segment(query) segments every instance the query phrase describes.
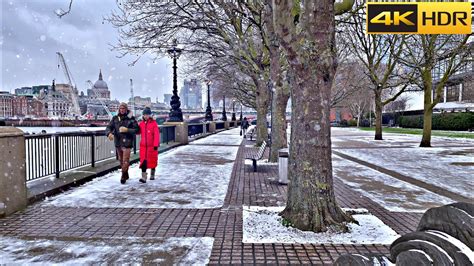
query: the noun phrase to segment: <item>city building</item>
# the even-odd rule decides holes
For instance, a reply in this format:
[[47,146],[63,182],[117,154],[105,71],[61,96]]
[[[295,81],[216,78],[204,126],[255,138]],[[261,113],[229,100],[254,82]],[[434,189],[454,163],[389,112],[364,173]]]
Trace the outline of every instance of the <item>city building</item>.
[[167,106],[171,106],[170,105],[172,94],[164,94],[164,102]]
[[157,103],[152,103],[151,105],[151,109],[154,110],[167,110],[169,107],[169,105],[165,103],[155,102]]
[[23,117],[28,115],[28,104],[27,97],[25,96],[14,96],[12,100],[13,110],[12,109],[13,116],[19,117]]
[[50,85],[38,85],[36,86],[32,86],[32,95],[36,97],[38,97],[42,91],[46,92],[51,90],[52,88],[52,86]]
[[110,100],[110,91],[107,84],[103,79],[103,77],[100,69],[98,80],[94,83],[94,84],[92,88],[87,90],[87,94],[90,99],[106,100]]
[[8,92],[0,91],[0,117],[5,118],[9,118],[13,116],[13,99],[14,95],[13,95]]
[[33,117],[43,117],[47,116],[47,114],[44,108],[44,106],[42,102],[32,96],[25,96],[25,97],[27,101],[27,109],[28,107],[27,115]]
[[152,103],[151,97],[148,97],[134,96],[134,101],[133,101],[136,107],[139,108],[150,107]]
[[[443,95],[441,102],[436,105],[434,109],[441,111],[474,111],[474,59],[472,56],[474,53],[474,41],[466,45],[468,45],[471,51],[470,58],[467,58],[466,63],[453,74],[448,80],[445,85]],[[433,90],[434,90],[437,84],[441,79],[450,58],[448,58],[438,63],[432,72],[433,76]],[[436,94],[433,92],[433,97]]]
[[45,110],[48,117],[55,117],[53,118],[61,117],[65,117],[69,115],[70,105],[70,101],[60,92],[56,91],[54,87],[49,90],[50,91],[42,90],[38,98],[43,104]]
[[55,90],[64,94],[65,95],[70,94],[71,91],[76,92],[77,95],[77,89],[72,87],[71,85],[62,83],[58,83],[56,84],[55,85]]
[[183,110],[184,109],[202,109],[202,90],[201,83],[196,79],[192,79],[190,80],[184,80],[184,84],[180,91],[180,98]]
[[120,103],[118,100],[114,100],[106,102],[106,104],[108,108],[111,113],[116,114],[118,111]]
[[22,96],[26,95],[31,96],[33,95],[33,88],[31,87],[23,87],[15,89],[15,95]]

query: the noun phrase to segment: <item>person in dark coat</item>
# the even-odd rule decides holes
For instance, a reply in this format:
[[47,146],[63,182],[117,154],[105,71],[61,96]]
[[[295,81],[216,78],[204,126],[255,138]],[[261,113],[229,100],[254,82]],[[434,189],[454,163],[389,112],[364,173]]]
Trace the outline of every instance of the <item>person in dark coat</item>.
[[143,111],[143,121],[140,122],[139,125],[141,137],[140,146],[140,167],[142,170],[142,176],[139,181],[146,184],[147,176],[146,170],[151,168],[150,180],[155,180],[155,172],[158,162],[158,148],[160,144],[160,135],[159,128],[157,122],[151,117],[152,113],[150,107],[146,107]]
[[249,123],[247,118],[245,116],[241,125],[244,137],[245,138],[246,138],[246,134],[245,136],[247,130],[249,126]]
[[129,178],[128,170],[130,162],[131,148],[133,147],[133,143],[135,139],[135,134],[139,133],[139,128],[137,122],[130,112],[126,103],[121,103],[119,107],[119,111],[117,115],[112,118],[106,129],[106,134],[111,141],[114,140],[117,155],[120,162],[122,173],[120,181],[123,185]]

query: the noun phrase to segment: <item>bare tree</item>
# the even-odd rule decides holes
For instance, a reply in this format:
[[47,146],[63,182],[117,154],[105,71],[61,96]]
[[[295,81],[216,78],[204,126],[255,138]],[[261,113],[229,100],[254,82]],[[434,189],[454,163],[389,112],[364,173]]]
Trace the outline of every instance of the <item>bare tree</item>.
[[294,77],[290,84],[292,105],[291,142],[288,168],[290,183],[288,187],[288,196],[286,208],[280,215],[300,230],[325,231],[330,227],[338,227],[346,230],[345,222],[354,221],[352,217],[341,210],[338,206],[335,199],[332,174],[330,127],[329,117],[331,93],[331,89],[336,70],[335,23],[333,1],[325,0],[306,1],[276,0],[272,3],[275,10],[273,17],[275,30],[280,38],[280,43],[286,55],[288,63]]
[[[413,73],[407,71],[400,66],[400,56],[405,48],[405,41],[406,37],[403,35],[367,35],[365,31],[365,13],[363,9],[366,1],[356,0],[356,7],[353,12],[348,12],[347,18],[339,24],[342,36],[341,41],[352,48],[351,50],[354,56],[363,64],[365,75],[369,78],[374,97],[376,121],[375,140],[382,140],[382,114],[383,106],[395,100],[401,94],[410,88]],[[389,98],[383,98],[385,90],[395,91]]]
[[[360,120],[365,112],[369,111],[370,104],[373,100],[373,93],[371,89],[371,83],[366,74],[365,76],[363,65],[357,61],[348,62],[339,66],[336,73],[335,85],[333,85],[333,89],[332,103],[340,104],[347,107],[350,111],[352,116],[357,118],[357,127],[360,127]],[[336,98],[333,94],[338,92],[341,96]],[[340,88],[336,90],[334,88],[337,86],[344,87],[345,89]]]
[[288,83],[289,74],[287,61],[285,55],[281,49],[278,37],[275,31],[272,19],[274,10],[271,0],[265,0],[264,14],[265,20],[265,25],[266,39],[268,47],[270,63],[270,82],[269,87],[272,91],[272,100],[271,107],[273,111],[271,119],[271,146],[269,160],[271,162],[276,162],[278,159],[278,153],[279,149],[287,147],[287,132],[286,109],[290,95]]
[[[401,54],[400,59],[403,64],[411,69],[419,77],[416,81],[417,86],[423,90],[424,96],[423,136],[419,147],[431,147],[431,140],[432,118],[433,108],[441,101],[444,87],[451,76],[466,64],[466,60],[472,57],[472,51],[471,44],[466,43],[471,35],[412,35],[407,40],[408,45],[405,51]],[[435,84],[433,74],[437,75]]]
[[[267,86],[269,62],[268,57],[268,50],[264,36],[262,15],[258,12],[252,12],[247,2],[222,2],[176,1],[152,1],[148,2],[128,1],[121,2],[118,12],[112,14],[108,19],[111,23],[119,29],[120,37],[119,43],[115,48],[123,54],[137,54],[137,61],[144,54],[151,53],[158,56],[162,56],[170,46],[170,39],[177,38],[183,44],[189,60],[191,55],[202,54],[208,55],[212,60],[223,57],[237,66],[239,70],[251,79],[254,84],[254,93],[250,94],[255,97],[255,104],[258,115],[257,128],[257,144],[267,139],[267,128],[266,115],[268,111],[270,96]],[[243,86],[235,86],[236,89]]]
[[370,83],[368,79],[363,70],[363,65],[355,61],[350,62],[348,61],[338,65],[334,81],[331,92],[331,108],[343,102],[354,94],[364,89],[370,88]]
[[351,95],[348,99],[349,104],[348,104],[350,112],[351,112],[352,116],[357,118],[357,127],[360,127],[360,123],[361,119],[363,116],[363,114],[371,110],[369,110],[371,102],[371,94],[369,90],[365,89],[364,90],[360,90],[358,93]]

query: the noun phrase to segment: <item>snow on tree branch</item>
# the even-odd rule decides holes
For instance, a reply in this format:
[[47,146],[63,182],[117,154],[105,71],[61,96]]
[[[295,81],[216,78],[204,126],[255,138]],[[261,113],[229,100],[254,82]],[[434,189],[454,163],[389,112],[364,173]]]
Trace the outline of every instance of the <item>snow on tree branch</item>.
[[67,11],[64,11],[64,10],[60,8],[55,10],[55,14],[61,19],[64,16],[70,13],[71,11],[73,0],[70,0],[69,6]]

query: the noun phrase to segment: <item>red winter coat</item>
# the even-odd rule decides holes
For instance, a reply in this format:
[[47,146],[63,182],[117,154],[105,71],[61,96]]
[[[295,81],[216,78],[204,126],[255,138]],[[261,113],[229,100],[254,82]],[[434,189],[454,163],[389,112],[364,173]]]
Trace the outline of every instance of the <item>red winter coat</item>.
[[159,147],[160,141],[160,135],[158,126],[155,120],[151,118],[146,121],[141,121],[139,125],[141,137],[140,146],[140,168],[142,168],[143,163],[146,159],[146,168],[149,169],[156,168],[158,163],[158,152],[157,147]]

